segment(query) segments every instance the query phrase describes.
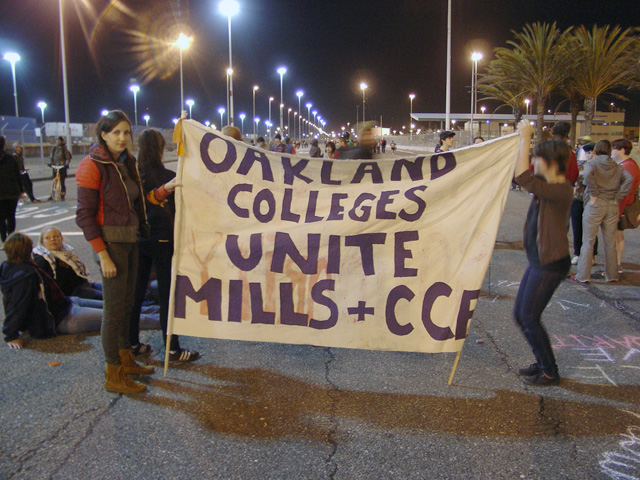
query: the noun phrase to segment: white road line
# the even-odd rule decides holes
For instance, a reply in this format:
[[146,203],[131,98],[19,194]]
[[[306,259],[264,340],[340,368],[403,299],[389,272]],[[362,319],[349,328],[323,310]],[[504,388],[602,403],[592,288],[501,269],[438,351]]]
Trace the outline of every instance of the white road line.
[[59,223],[76,218],[76,214],[70,216],[58,219],[43,223],[42,224],[31,227],[24,229],[17,229],[22,233],[27,233],[36,230],[41,230],[43,227],[56,224]]

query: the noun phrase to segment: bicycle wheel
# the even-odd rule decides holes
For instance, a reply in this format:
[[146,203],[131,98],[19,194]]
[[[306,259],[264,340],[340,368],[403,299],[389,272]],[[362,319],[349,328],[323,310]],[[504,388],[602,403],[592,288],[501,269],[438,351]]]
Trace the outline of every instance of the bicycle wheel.
[[53,180],[52,185],[51,196],[52,200],[56,202],[60,200],[61,194],[61,184],[60,179],[57,175],[56,178]]

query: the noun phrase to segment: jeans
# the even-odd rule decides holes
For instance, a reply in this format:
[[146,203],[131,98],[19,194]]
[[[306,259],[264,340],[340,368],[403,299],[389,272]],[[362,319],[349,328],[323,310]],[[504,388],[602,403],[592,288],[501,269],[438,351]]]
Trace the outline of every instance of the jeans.
[[552,377],[558,377],[558,369],[548,335],[541,322],[541,315],[561,282],[566,276],[568,271],[559,272],[536,268],[529,265],[521,281],[515,302],[514,311],[514,317],[524,335],[531,347],[537,363],[542,372]]
[[3,243],[8,236],[15,231],[16,225],[16,219],[15,217],[18,199],[0,199],[0,237]]
[[107,243],[107,251],[117,270],[116,277],[102,279],[104,303],[101,330],[102,343],[106,362],[113,365],[120,365],[119,350],[130,348],[129,339],[129,321],[134,302],[134,295],[138,263],[138,243]]
[[580,281],[585,282],[590,280],[591,270],[593,263],[593,246],[599,229],[602,228],[605,259],[605,281],[618,281],[618,271],[617,258],[616,235],[619,218],[619,210],[617,202],[613,200],[604,200],[597,198],[595,206],[588,202],[585,206],[583,217],[583,241],[577,268],[576,278]]
[[[173,242],[155,241],[143,241],[139,244],[139,254],[138,273],[135,294],[135,301],[130,320],[129,331],[129,340],[132,345],[137,345],[139,341],[139,324],[140,314],[152,267],[155,267],[158,285],[158,293],[160,309],[160,323],[166,344],[171,275],[171,264],[173,252]],[[172,335],[169,347],[171,351],[180,350],[179,336]]]
[[[581,251],[583,235],[583,219],[584,205],[583,201],[574,198],[572,202],[570,214],[573,236],[573,246],[574,256],[579,256]],[[593,251],[593,256],[597,255],[598,247],[598,239],[596,235]]]

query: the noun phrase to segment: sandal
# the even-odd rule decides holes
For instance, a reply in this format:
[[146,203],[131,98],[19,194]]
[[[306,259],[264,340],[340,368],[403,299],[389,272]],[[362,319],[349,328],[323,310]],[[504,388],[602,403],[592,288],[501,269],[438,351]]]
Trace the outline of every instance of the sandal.
[[149,344],[139,343],[136,345],[131,347],[131,352],[132,350],[133,355],[140,355],[147,354],[151,352],[152,352],[152,348]]
[[200,358],[200,354],[196,350],[192,351],[185,349],[178,349],[180,350],[170,351],[169,354],[169,361],[184,362],[189,362],[194,361]]

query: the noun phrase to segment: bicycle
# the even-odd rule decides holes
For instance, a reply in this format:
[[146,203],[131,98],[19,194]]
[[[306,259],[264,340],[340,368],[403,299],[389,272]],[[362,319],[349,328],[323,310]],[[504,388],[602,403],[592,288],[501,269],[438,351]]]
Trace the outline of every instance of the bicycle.
[[51,188],[51,200],[57,202],[60,198],[64,199],[62,194],[60,172],[61,169],[66,168],[64,165],[51,165],[51,167],[57,172],[53,180]]

